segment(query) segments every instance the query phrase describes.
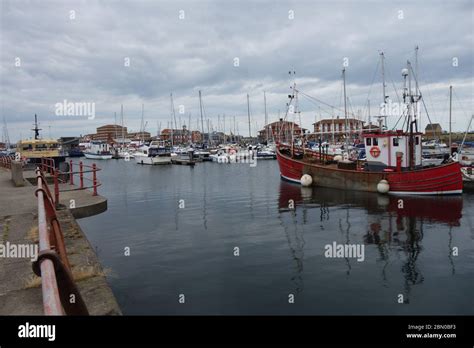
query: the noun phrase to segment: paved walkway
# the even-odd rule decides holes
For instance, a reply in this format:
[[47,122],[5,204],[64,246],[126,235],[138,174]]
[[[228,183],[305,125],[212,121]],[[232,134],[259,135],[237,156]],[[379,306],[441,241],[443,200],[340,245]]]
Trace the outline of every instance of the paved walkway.
[[[58,219],[62,228],[69,259],[79,289],[91,315],[120,315],[121,313],[115,298],[106,280],[105,274],[93,249],[68,208],[58,210]],[[36,187],[25,181],[25,187],[14,187],[10,178],[10,171],[0,167],[0,244],[28,244],[37,243],[37,201],[34,192]],[[33,275],[30,259],[0,257],[0,315],[43,315],[41,286],[38,278]],[[85,208],[89,205],[99,204],[106,207],[106,199],[100,196],[94,197],[87,191],[71,191],[60,196],[60,202],[68,206],[71,198],[76,200],[76,207]]]

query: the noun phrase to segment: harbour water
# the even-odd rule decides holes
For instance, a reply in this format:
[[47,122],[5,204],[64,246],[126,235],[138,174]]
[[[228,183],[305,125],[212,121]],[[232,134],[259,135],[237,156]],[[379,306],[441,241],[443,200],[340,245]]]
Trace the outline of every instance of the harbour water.
[[[214,314],[284,315],[421,314],[474,315],[474,195],[465,194],[461,197],[397,197],[319,188],[305,188],[280,180],[277,161],[259,161],[256,167],[243,164],[200,163],[195,166],[138,166],[133,162],[111,160],[100,162],[100,194],[108,198],[108,212],[78,221],[95,249],[103,265],[111,270],[108,280],[124,314],[135,315]],[[325,257],[325,246],[335,243],[364,245],[364,261],[349,257],[331,258]],[[289,303],[290,294],[294,296],[294,303]],[[184,295],[184,303],[180,303],[180,294]]]

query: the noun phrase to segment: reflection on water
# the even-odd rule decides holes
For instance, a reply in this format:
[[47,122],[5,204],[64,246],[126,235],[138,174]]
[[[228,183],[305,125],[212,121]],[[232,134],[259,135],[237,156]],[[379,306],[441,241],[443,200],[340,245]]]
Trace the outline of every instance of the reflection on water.
[[[192,169],[186,166],[144,167],[121,161],[101,162],[101,193],[110,200],[107,213],[79,221],[94,246],[100,250],[99,256],[105,266],[112,269],[111,285],[125,314],[409,314],[474,314],[474,281],[474,235],[471,212],[474,206],[474,196],[452,197],[397,197],[319,188],[305,188],[280,180],[276,161],[261,161],[255,169],[244,165],[219,165],[202,162]],[[324,247],[334,242],[341,244],[364,244],[366,258],[360,263],[354,258],[325,258]],[[179,304],[177,298],[180,293],[186,294],[186,304]],[[131,257],[122,256],[125,245],[131,248]],[[289,293],[295,295],[295,303],[288,304]],[[240,248],[240,256],[233,256],[234,247]],[[403,294],[403,303],[399,304],[396,297]],[[181,199],[185,204],[184,208],[178,207]],[[453,254],[452,248],[458,248],[459,254]]]
[[[403,297],[405,303],[409,303],[411,290],[413,286],[423,283],[424,277],[421,269],[417,266],[417,261],[423,251],[424,227],[426,223],[438,223],[447,227],[449,237],[446,247],[446,253],[453,276],[456,270],[453,253],[452,234],[452,226],[459,226],[462,216],[463,200],[461,196],[430,197],[424,196],[390,196],[321,188],[309,188],[282,181],[280,185],[279,205],[280,219],[287,232],[294,226],[293,234],[288,232],[288,244],[296,264],[296,274],[291,280],[298,279],[298,291],[303,280],[301,274],[303,270],[304,244],[297,243],[298,239],[304,241],[303,233],[297,233],[303,230],[295,217],[298,213],[302,214],[302,226],[306,224],[308,214],[319,217],[320,221],[330,220],[330,206],[339,206],[345,211],[342,217],[338,218],[337,225],[343,242],[347,244],[356,243],[363,243],[367,245],[374,245],[378,253],[378,261],[383,262],[382,275],[384,286],[388,286],[386,268],[389,264],[391,257],[399,259],[402,252],[406,256],[400,269],[404,279]],[[365,232],[360,240],[351,240],[351,229],[350,214],[360,214],[360,208],[367,211],[367,222]],[[351,262],[346,256],[344,259],[347,267],[346,275],[350,275],[351,269]]]

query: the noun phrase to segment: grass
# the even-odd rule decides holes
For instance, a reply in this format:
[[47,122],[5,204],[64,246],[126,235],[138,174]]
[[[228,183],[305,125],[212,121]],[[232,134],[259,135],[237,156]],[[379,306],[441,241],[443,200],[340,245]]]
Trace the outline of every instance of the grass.
[[[84,266],[86,267],[77,268],[73,269],[72,272],[75,282],[86,280],[91,278],[99,276],[104,277],[111,274],[111,269],[103,269],[98,266]],[[33,274],[25,281],[24,289],[36,288],[41,286],[41,278]]]
[[32,226],[34,227],[31,227],[27,234],[27,239],[28,239],[34,242],[34,243],[38,243],[39,239],[39,231],[37,226]]

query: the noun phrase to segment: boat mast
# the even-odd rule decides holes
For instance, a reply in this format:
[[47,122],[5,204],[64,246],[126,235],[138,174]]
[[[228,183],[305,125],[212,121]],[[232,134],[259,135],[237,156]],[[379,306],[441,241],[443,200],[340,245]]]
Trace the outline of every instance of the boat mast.
[[343,85],[344,99],[344,103],[345,121],[346,141],[346,152],[347,150],[349,138],[348,140],[348,121],[347,108],[346,89],[345,70],[345,68],[344,67],[342,71],[343,79]]
[[418,46],[416,46],[415,49],[415,69],[414,73],[415,85],[415,95],[418,95]]
[[171,111],[173,119],[172,120],[172,124],[174,120],[174,124],[173,133],[174,135],[174,130],[178,130],[176,117],[174,105],[173,97],[172,93],[170,93]]
[[122,128],[121,130],[122,149],[124,145],[124,123],[123,108],[123,104],[121,104],[121,126]]
[[368,99],[368,116],[369,130],[369,134],[371,131],[371,121],[370,106],[370,99]]
[[[204,129],[203,114],[202,99],[202,95],[200,89],[199,92],[199,98],[200,106],[201,124],[202,138],[201,140],[203,144],[204,142]],[[208,134],[208,144],[209,142],[209,132]]]
[[[381,58],[381,65],[382,79],[382,83],[383,99],[382,101],[383,105],[385,105],[387,96],[386,95],[385,73],[384,66],[384,53],[383,50],[380,54]],[[384,125],[386,129],[387,127],[387,118],[385,114],[384,121]]]
[[191,113],[189,113],[188,120],[188,143],[191,144],[192,142],[192,138],[191,121]]
[[[404,96],[403,94],[404,101],[407,105],[407,118],[408,116],[407,125],[409,133],[409,164],[410,170],[414,170],[414,145],[413,128],[413,124],[417,122],[415,117],[412,121],[412,114],[414,110],[413,105],[414,99],[412,94],[411,85],[411,65],[409,61],[407,61],[407,68],[402,70],[402,74],[404,78]],[[408,89],[407,86],[407,76],[408,78]]]
[[39,131],[43,129],[39,129],[38,126],[37,118],[37,114],[35,114],[35,127],[36,128],[32,129],[35,133],[35,140],[38,140],[39,138]]
[[452,101],[452,86],[451,84],[449,88],[450,92],[450,96],[449,109],[449,149],[451,155],[452,139]]
[[224,132],[226,132],[225,121],[225,113],[223,116],[223,133],[224,141],[224,145],[226,145],[227,141],[226,137],[226,133]]
[[142,109],[141,126],[141,132],[142,144],[144,144],[144,127],[145,129],[144,120],[144,104],[142,104]]
[[266,93],[264,90],[264,105],[265,121],[266,138],[266,142],[268,145],[268,117],[267,112],[266,97]]
[[247,94],[247,98],[248,114],[248,118],[249,134],[249,141],[251,137],[251,126],[250,115],[249,98],[249,94]]

